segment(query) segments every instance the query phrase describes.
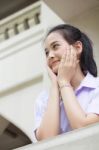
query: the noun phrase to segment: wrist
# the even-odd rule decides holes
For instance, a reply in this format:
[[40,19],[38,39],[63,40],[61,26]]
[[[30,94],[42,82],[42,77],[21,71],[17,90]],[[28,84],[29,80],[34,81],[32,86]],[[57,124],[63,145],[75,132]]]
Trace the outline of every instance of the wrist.
[[69,85],[70,85],[70,82],[67,80],[62,80],[58,81],[59,88],[60,87],[66,84]]
[[59,87],[60,90],[64,88],[65,87],[71,87],[71,86],[70,82],[65,80],[61,80],[59,83],[58,81]]
[[64,83],[66,84],[62,84],[59,86],[60,90],[64,88],[65,87],[71,87],[71,84],[69,83]]

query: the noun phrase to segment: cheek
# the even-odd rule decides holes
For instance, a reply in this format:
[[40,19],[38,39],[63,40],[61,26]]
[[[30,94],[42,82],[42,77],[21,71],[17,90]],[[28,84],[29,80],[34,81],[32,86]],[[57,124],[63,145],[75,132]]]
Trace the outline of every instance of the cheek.
[[62,49],[59,54],[58,56],[60,59],[61,61],[62,56],[66,53],[66,49]]

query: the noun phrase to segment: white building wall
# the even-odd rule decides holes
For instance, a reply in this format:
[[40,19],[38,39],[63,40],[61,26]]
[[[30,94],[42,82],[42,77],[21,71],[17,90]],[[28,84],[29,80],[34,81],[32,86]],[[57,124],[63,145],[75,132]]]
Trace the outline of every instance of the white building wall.
[[67,20],[67,22],[72,24],[78,27],[80,27],[80,29],[82,29],[86,34],[87,32],[87,34],[93,42],[94,50],[95,59],[97,63],[98,67],[98,71],[99,69],[99,6],[95,7],[92,9],[86,11],[82,13],[77,16],[74,16],[76,17],[69,19],[71,20]]
[[48,87],[46,86],[49,81],[48,80],[46,69],[46,62],[43,48],[42,43],[45,33],[48,27],[55,25],[62,22],[62,20],[58,17],[42,2],[41,3],[41,14],[40,19],[41,23],[11,38],[0,44],[0,61],[1,59],[0,66],[0,85],[1,83],[0,92],[0,114],[1,114],[7,119],[18,127],[29,136],[32,141],[33,141],[33,136],[34,116],[34,106],[35,100],[37,96],[44,87]]
[[19,35],[14,38],[7,41],[1,44],[0,50],[2,51],[1,56],[0,54],[1,58],[0,69],[1,67],[0,74],[0,82],[1,86],[0,93],[1,98],[0,99],[0,112],[3,116],[27,133],[27,135],[31,132],[32,135],[33,125],[33,114],[34,108],[33,110],[34,105],[34,101],[36,97],[38,92],[40,92],[40,91],[42,87],[44,67],[43,66],[43,52],[41,46],[41,41],[43,33],[43,30],[40,24],[34,28],[27,31]]

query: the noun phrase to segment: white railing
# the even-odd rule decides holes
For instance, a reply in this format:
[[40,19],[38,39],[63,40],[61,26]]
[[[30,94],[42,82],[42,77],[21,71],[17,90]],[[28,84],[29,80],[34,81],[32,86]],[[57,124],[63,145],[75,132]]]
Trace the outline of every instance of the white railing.
[[14,36],[34,26],[35,25],[40,23],[40,10],[41,6],[40,2],[36,2],[38,3],[35,3],[32,5],[20,11],[19,11],[16,13],[0,21],[0,42],[1,42]]
[[99,150],[99,123],[97,124],[96,124],[80,129],[75,130],[66,134],[61,135],[56,137],[52,139],[42,141],[35,144],[31,144],[21,148],[15,149],[18,150],[89,150],[87,149],[92,150]]

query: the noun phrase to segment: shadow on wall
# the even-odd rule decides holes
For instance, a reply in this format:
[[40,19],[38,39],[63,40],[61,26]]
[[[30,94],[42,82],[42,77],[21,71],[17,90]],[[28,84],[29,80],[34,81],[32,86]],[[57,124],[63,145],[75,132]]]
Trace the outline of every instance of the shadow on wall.
[[2,116],[0,114],[0,150],[10,150],[16,148],[32,143],[32,142],[26,134],[17,127]]

